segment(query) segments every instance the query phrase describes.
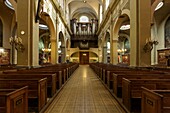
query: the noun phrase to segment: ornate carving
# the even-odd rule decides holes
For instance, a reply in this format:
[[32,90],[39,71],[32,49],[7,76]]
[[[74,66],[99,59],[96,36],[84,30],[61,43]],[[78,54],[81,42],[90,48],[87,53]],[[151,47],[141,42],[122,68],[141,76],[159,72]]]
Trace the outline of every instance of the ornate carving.
[[143,49],[145,53],[149,52],[153,49],[153,45],[158,45],[158,41],[150,41],[146,43]]

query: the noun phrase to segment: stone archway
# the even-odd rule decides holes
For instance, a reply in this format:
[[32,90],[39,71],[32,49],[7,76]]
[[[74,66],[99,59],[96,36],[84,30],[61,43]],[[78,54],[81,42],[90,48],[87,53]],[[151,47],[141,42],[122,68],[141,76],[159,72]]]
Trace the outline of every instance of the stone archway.
[[[130,38],[129,40],[130,34],[130,14],[129,10],[126,9],[121,12],[122,13],[116,21],[113,27],[113,37],[112,42],[113,48],[112,48],[114,53],[113,54],[112,60],[114,64],[119,63],[125,63],[121,61],[125,60],[124,59],[125,57],[126,61],[126,64],[130,65],[130,52],[127,53],[125,52],[126,50],[130,51],[130,47],[128,48],[129,49],[125,48],[125,44],[127,44],[124,42],[130,42]],[[122,39],[124,36],[124,39],[128,39],[126,40],[124,40],[120,41],[120,38]],[[122,45],[120,49],[120,42],[122,43],[121,46]]]
[[102,49],[103,53],[103,62],[106,63],[110,63],[110,33],[111,32],[107,31],[104,37],[103,46],[103,51]]
[[58,62],[61,63],[65,63],[66,61],[66,52],[65,39],[63,34],[61,30],[59,33],[59,40],[60,46],[58,47],[59,51],[59,55]]
[[42,49],[43,55],[45,52],[46,57],[46,61],[44,62],[49,63],[53,63],[53,64],[57,63],[57,57],[56,59],[57,55],[56,53],[57,51],[56,34],[56,32],[54,24],[49,14],[48,14],[44,12],[41,13],[41,18],[39,24],[40,25],[40,24],[44,26],[44,28],[40,29],[40,26],[39,27],[40,38],[39,39],[39,46],[41,45],[45,47],[43,48],[41,48],[41,50],[39,50],[39,59],[41,59],[42,55],[41,56],[41,51]]

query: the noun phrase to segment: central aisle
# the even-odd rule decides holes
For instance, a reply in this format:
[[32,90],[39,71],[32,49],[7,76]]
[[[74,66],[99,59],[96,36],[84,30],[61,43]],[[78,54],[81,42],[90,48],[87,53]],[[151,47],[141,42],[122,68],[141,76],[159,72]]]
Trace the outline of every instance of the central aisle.
[[97,77],[93,71],[92,71],[88,65],[80,65],[78,69],[74,72],[71,78],[64,87],[50,106],[46,111],[45,113],[123,113],[121,109],[118,104],[110,93],[104,86]]

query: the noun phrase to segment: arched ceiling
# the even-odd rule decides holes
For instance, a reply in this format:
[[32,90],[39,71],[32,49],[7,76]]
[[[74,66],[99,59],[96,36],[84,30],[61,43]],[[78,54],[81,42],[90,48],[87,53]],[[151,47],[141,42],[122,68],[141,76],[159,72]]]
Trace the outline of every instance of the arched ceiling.
[[162,22],[164,18],[165,19],[167,16],[168,14],[169,16],[170,12],[170,7],[169,9],[170,5],[170,0],[164,0],[164,4],[163,7],[156,11],[155,11],[154,15],[157,22],[158,23]]
[[99,4],[102,4],[102,0],[66,0],[66,4],[68,5],[70,12],[70,18],[74,18],[83,14],[89,15],[90,16],[94,18],[97,18],[98,16],[98,10]]

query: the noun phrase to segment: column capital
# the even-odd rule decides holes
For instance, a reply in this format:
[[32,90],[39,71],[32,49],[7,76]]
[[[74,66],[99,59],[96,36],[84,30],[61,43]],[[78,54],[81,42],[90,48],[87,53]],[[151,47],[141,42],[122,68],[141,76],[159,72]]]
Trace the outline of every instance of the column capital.
[[118,42],[118,39],[113,39],[112,42]]

